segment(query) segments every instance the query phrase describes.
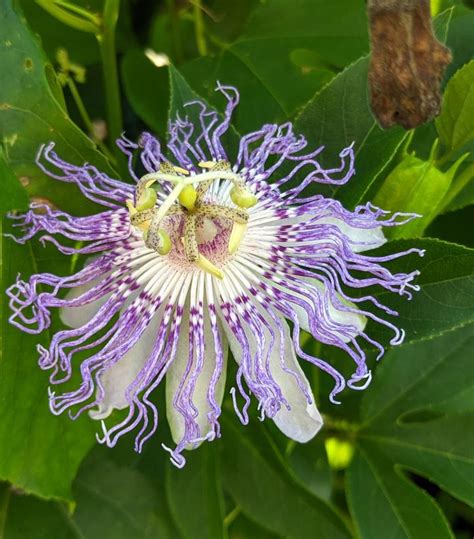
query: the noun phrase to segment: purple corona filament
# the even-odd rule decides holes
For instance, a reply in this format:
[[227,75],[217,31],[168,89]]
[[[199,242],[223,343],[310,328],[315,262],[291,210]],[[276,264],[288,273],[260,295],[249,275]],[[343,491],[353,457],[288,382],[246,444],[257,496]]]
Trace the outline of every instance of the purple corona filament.
[[[237,155],[224,175],[208,181],[200,196],[200,209],[189,212],[175,199],[162,217],[159,234],[153,233],[156,250],[144,242],[153,225],[137,226],[132,220],[137,197],[135,185],[111,178],[90,165],[75,166],[62,160],[55,152],[53,142],[40,148],[36,164],[51,178],[75,184],[86,197],[106,208],[101,214],[78,218],[33,202],[27,214],[10,216],[23,235],[13,238],[21,244],[35,236],[53,243],[62,253],[88,255],[83,269],[73,275],[35,274],[26,282],[20,277],[7,291],[12,312],[10,322],[27,333],[37,334],[49,327],[51,308],[59,308],[66,329],[56,332],[48,348],[38,346],[40,368],[50,370],[50,409],[55,415],[67,411],[73,419],[85,411],[103,424],[99,441],[113,447],[121,436],[133,430],[137,452],[156,431],[160,417],[151,396],[160,383],[166,383],[167,417],[176,446],[169,451],[176,466],[184,465],[183,451],[220,436],[219,420],[226,378],[228,349],[238,364],[236,379],[229,384],[236,413],[244,425],[249,421],[250,394],[257,399],[260,418],[270,417],[285,435],[304,443],[317,434],[323,423],[299,360],[318,366],[335,380],[330,399],[333,403],[344,388],[365,389],[371,380],[363,344],[369,344],[383,354],[385,349],[365,332],[369,318],[393,331],[392,346],[403,342],[403,332],[383,317],[398,314],[359,290],[372,285],[410,298],[418,272],[392,274],[383,264],[410,253],[424,254],[416,249],[381,257],[363,253],[386,243],[382,228],[403,224],[414,216],[384,212],[368,203],[348,212],[338,201],[305,192],[315,182],[342,185],[355,174],[353,146],[340,152],[340,165],[327,171],[316,160],[323,147],[304,154],[308,141],[294,133],[291,123],[280,125],[269,124],[240,138]],[[128,157],[132,181],[140,182],[132,164],[137,154],[146,172],[175,171],[177,181],[196,181],[195,193],[216,163],[229,162],[223,140],[240,97],[234,87],[217,86],[227,102],[223,119],[199,100],[187,105],[198,110],[198,124],[180,117],[169,123],[169,162],[158,140],[145,132],[137,145],[123,137],[117,144]],[[343,349],[354,368],[349,379],[322,358],[311,356],[299,346],[302,330],[320,342]],[[244,210],[233,201],[231,176],[238,179],[245,195],[254,197],[253,205]],[[170,198],[174,183],[160,181],[152,216]],[[227,214],[243,215],[247,220],[231,253],[233,225]],[[107,428],[104,421],[116,408],[129,410],[124,419]],[[60,391],[76,370],[83,380],[75,390]],[[193,220],[193,234],[187,238],[189,219]]]

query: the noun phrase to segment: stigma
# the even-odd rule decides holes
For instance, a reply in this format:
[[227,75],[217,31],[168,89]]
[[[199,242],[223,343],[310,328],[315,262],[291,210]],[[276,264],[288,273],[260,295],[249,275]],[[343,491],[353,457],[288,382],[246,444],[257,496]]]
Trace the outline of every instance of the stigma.
[[[135,190],[135,199],[126,201],[132,226],[142,233],[145,245],[162,256],[168,255],[174,247],[182,252],[187,263],[219,279],[224,279],[224,271],[211,260],[213,253],[202,253],[199,237],[199,229],[204,221],[225,222],[231,225],[224,229],[231,231],[225,234],[226,252],[230,256],[236,253],[245,235],[249,216],[248,210],[258,202],[257,196],[248,190],[242,177],[232,171],[230,163],[223,160],[198,163],[203,173],[191,175],[188,170],[163,162],[157,172],[147,174],[140,179]],[[229,192],[229,205],[216,203],[206,196],[210,188],[218,180],[229,180],[232,186]],[[173,187],[167,197],[162,201],[158,201],[157,191],[151,187],[156,182],[166,182]],[[166,224],[169,219],[178,219],[182,224],[179,235],[168,232]]]

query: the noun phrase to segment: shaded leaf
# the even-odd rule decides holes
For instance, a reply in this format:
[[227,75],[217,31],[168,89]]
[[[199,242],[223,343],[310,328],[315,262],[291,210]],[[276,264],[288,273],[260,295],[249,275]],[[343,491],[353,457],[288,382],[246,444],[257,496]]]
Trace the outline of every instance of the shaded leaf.
[[[81,31],[73,28],[59,21],[35,2],[22,2],[22,8],[24,9],[25,15],[34,32],[36,32],[41,36],[42,44],[46,53],[52,61],[54,60],[57,49],[61,47],[67,48],[69,54],[73,61],[86,65],[97,63],[100,58],[99,48],[95,36],[91,33]],[[91,11],[97,13],[101,11],[102,7],[102,0],[80,0],[75,3],[84,7],[88,5]]]
[[72,210],[76,213],[84,212],[84,198],[75,196],[79,191],[73,186],[59,182],[53,182],[45,177],[34,163],[39,146],[50,141],[55,141],[58,154],[66,160],[78,165],[88,162],[95,165],[104,172],[113,175],[114,173],[106,159],[99,153],[91,140],[69,119],[64,103],[62,92],[51,65],[47,60],[25,24],[25,20],[13,9],[12,0],[2,0],[2,9],[0,13],[0,63],[4,72],[8,72],[8,77],[4,77],[0,90],[0,132],[8,164],[18,176],[24,176],[30,180],[29,193],[45,196],[64,209]]
[[371,186],[389,162],[406,136],[406,132],[398,126],[384,131],[377,124],[371,113],[368,102],[367,86],[368,58],[362,58],[338,75],[311,100],[307,104],[297,118],[295,124],[295,130],[305,135],[313,148],[324,144],[325,149],[320,158],[321,164],[326,167],[338,164],[338,156],[341,150],[354,142],[356,158],[356,175],[347,185],[329,189],[347,208],[352,208],[364,200]]
[[[170,84],[170,100],[169,119],[175,119],[178,115],[181,117],[188,117],[191,122],[196,126],[200,126],[199,113],[201,108],[194,106],[187,106],[185,105],[197,100],[205,103],[207,102],[193,90],[179,71],[173,66],[169,66]],[[233,127],[231,127],[223,137],[225,149],[231,160],[233,154],[235,154],[238,147],[239,136]],[[194,136],[190,138],[191,143],[195,141],[195,137],[198,132],[196,128]],[[225,100],[221,96],[221,103],[225,104]],[[220,118],[222,121],[222,114]]]
[[0,215],[11,210],[25,210],[28,206],[28,196],[25,190],[8,166],[6,162],[2,148],[0,147],[0,183],[2,195],[0,198]]
[[[86,417],[73,422],[67,416],[57,417],[50,413],[48,402],[48,376],[38,368],[37,344],[47,344],[51,338],[46,331],[41,336],[25,334],[8,323],[8,307],[2,321],[3,353],[0,363],[0,431],[0,478],[8,481],[28,492],[46,498],[60,498],[71,501],[71,484],[81,461],[94,442],[93,425]],[[22,246],[17,245],[10,239],[5,239],[8,254],[3,261],[3,287],[11,286],[20,272],[24,279],[39,270],[32,249],[32,243]],[[56,270],[65,269],[57,259],[52,262]]]
[[223,429],[222,468],[224,487],[248,516],[275,533],[296,538],[335,538],[349,537],[349,533],[343,522],[327,504],[300,486],[284,468],[272,461],[268,451],[261,451],[257,443],[250,435],[250,426],[246,428],[245,433],[241,433],[235,422],[235,417],[230,420],[223,418]]
[[474,137],[474,123],[472,119],[474,116],[474,60],[459,70],[450,80],[444,93],[441,114],[436,120],[436,126],[441,140],[446,147],[453,151],[461,148]]
[[65,506],[55,502],[41,500],[31,495],[26,495],[8,484],[0,484],[0,538],[5,539],[75,539],[79,537],[71,521]]
[[223,501],[220,480],[217,467],[217,448],[215,443],[212,447],[205,443],[196,450],[186,455],[186,466],[182,469],[178,469],[170,464],[167,466],[166,483],[166,488],[171,511],[184,537],[191,539],[207,538],[212,537],[220,538],[226,536],[223,526],[224,514]]
[[[359,453],[349,470],[348,493],[352,513],[363,537],[379,537],[388,528],[395,537],[452,537],[451,533],[439,508],[430,496],[411,483],[405,473],[410,470],[436,483],[453,495],[471,504],[474,499],[474,484],[472,480],[474,469],[472,429],[474,425],[474,399],[472,370],[470,364],[474,334],[472,325],[426,342],[407,345],[391,351],[377,370],[377,376],[373,384],[363,397],[361,414],[362,424],[356,436]],[[456,401],[455,396],[470,393],[470,413],[466,407],[467,399]]]
[[[212,102],[215,80],[238,87],[243,104],[235,121],[236,128],[243,133],[260,128],[265,123],[285,121],[334,75],[337,71],[368,51],[367,27],[364,3],[358,0],[341,0],[337,2],[327,2],[323,0],[300,0],[290,3],[284,0],[278,0],[259,4],[253,11],[242,34],[231,44],[225,47],[220,55],[213,59],[199,59],[183,66],[183,73],[197,91]],[[344,11],[350,11],[351,17],[340,17]]]
[[157,134],[165,137],[167,128],[167,116],[169,101],[169,76],[167,68],[155,66],[141,50],[135,49],[127,52],[123,58],[121,67],[125,93],[136,114]]
[[471,60],[473,55],[472,38],[472,30],[474,23],[474,12],[471,10],[467,10],[460,6],[456,6],[453,11],[453,16],[449,26],[446,41],[447,46],[453,51],[453,61],[447,69],[446,74],[446,80],[449,80],[458,69]]
[[[421,271],[415,282],[422,288],[419,292],[414,292],[412,300],[408,301],[406,296],[400,296],[386,290],[374,289],[369,292],[386,305],[398,312],[399,316],[395,318],[387,316],[389,320],[406,331],[406,342],[429,338],[466,324],[474,319],[474,250],[462,246],[433,239],[418,239],[416,240],[400,240],[391,242],[374,252],[377,256],[397,252],[402,252],[411,248],[426,249],[426,254],[421,258],[414,254],[403,257],[386,265],[394,272],[410,272],[416,269]],[[368,330],[369,334],[382,340],[387,340],[387,331],[377,325]]]
[[293,471],[301,482],[314,494],[325,501],[330,502],[332,487],[332,475],[322,437],[318,436],[306,444],[294,444],[289,455],[287,457]]
[[160,513],[164,512],[160,504],[152,483],[147,476],[140,471],[127,466],[118,465],[111,460],[93,456],[84,462],[74,484],[74,495],[77,502],[77,506],[73,519],[82,536],[88,539],[102,538],[107,539],[140,539],[176,537],[172,531],[168,529],[166,521],[161,517]]

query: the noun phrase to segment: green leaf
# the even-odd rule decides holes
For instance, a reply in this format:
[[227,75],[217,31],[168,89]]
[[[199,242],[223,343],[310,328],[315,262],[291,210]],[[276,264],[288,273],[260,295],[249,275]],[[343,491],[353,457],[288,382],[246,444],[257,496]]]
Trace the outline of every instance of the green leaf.
[[449,80],[458,69],[471,60],[473,55],[472,42],[472,30],[474,23],[474,12],[471,10],[466,10],[457,5],[454,9],[451,23],[450,23],[446,41],[446,45],[453,51],[453,61],[447,68],[445,80]]
[[474,60],[457,71],[449,82],[444,93],[441,114],[436,120],[436,125],[441,141],[449,150],[453,152],[461,148],[468,142],[474,138],[474,124],[472,120],[474,113]]
[[260,447],[262,432],[260,428],[260,436],[251,435],[254,425],[245,427],[244,433],[233,416],[232,419],[223,418],[223,433],[222,468],[224,487],[243,511],[247,515],[261,525],[283,536],[290,536],[296,539],[338,538],[349,537],[349,533],[340,517],[324,502],[302,487],[271,454],[272,450],[268,446],[264,449]]
[[[186,104],[196,100],[199,100],[207,104],[207,102],[192,89],[183,76],[172,64],[169,68],[170,84],[170,99],[169,118],[174,119],[178,114],[181,116],[187,116],[194,125],[200,125],[199,114],[200,110],[197,106],[185,107]],[[232,155],[235,154],[238,148],[239,136],[233,127],[231,127],[223,137],[225,150],[228,154],[232,161]],[[195,130],[195,135],[191,139],[191,144],[194,140],[198,130]],[[221,97],[221,103],[225,103],[224,97]],[[219,115],[221,122],[222,120],[222,115]]]
[[434,156],[437,146],[437,142],[434,143],[431,155],[428,161],[421,160],[413,154],[406,154],[401,161],[390,173],[382,184],[373,201],[376,206],[394,212],[414,213],[421,216],[404,225],[386,230],[386,236],[392,239],[412,238],[421,236],[425,230],[442,209],[454,177],[459,166],[466,156],[461,157],[448,171],[443,172],[436,167],[434,161]]
[[85,461],[74,484],[74,494],[77,504],[73,519],[76,527],[80,530],[81,536],[88,539],[102,538],[107,539],[128,539],[132,538],[149,539],[170,539],[176,537],[167,527],[167,523],[163,520],[161,515],[163,511],[153,485],[147,475],[140,471],[127,466],[117,464],[110,460],[96,455]]
[[332,475],[322,437],[318,436],[306,444],[300,444],[296,443],[292,444],[291,451],[287,457],[293,471],[300,481],[314,494],[329,503],[332,491]]
[[[0,363],[0,478],[8,481],[28,492],[46,498],[72,499],[71,484],[80,463],[94,441],[93,423],[85,417],[73,422],[66,416],[56,417],[50,412],[48,404],[48,375],[39,368],[36,346],[39,342],[46,346],[50,339],[47,331],[41,335],[29,335],[10,325],[6,318],[2,321],[3,353]],[[15,282],[18,272],[25,278],[38,271],[31,241],[25,246],[18,245],[10,239],[5,239],[4,250],[8,254],[3,261],[3,282],[5,288]],[[56,271],[65,269],[61,264],[63,257],[52,262]]]
[[178,469],[171,465],[167,465],[166,488],[171,511],[184,537],[191,539],[205,539],[211,537],[221,538],[226,536],[223,526],[224,514],[223,500],[217,467],[216,443],[211,447],[205,443],[196,450],[186,455],[186,466],[182,469]]
[[[393,350],[383,359],[371,389],[364,394],[361,413],[362,424],[355,435],[359,453],[349,469],[347,488],[350,507],[361,536],[371,538],[383,537],[387,528],[394,537],[423,537],[444,538],[452,536],[444,517],[432,498],[409,480],[407,471],[414,472],[437,484],[454,496],[470,504],[474,498],[474,461],[472,452],[474,419],[474,396],[471,363],[474,329],[472,325],[426,342],[409,344]],[[465,395],[465,399],[455,399],[460,395]]]
[[[243,133],[260,128],[265,123],[285,121],[338,71],[368,51],[367,25],[363,1],[344,0],[329,2],[322,0],[300,0],[290,3],[285,0],[275,0],[271,2],[261,3],[253,10],[242,35],[229,45],[225,46],[221,54],[214,59],[198,59],[183,67],[183,73],[198,92],[214,103],[213,94],[215,81],[236,86],[240,91],[242,104],[235,122],[237,130]],[[351,17],[340,16],[345,12],[351,12]]]
[[25,190],[8,166],[1,146],[0,147],[0,183],[2,195],[0,198],[0,215],[1,215],[10,210],[23,210],[28,208],[28,196]]
[[379,128],[371,113],[368,102],[367,84],[368,58],[363,58],[354,63],[337,76],[308,103],[297,118],[295,124],[295,131],[304,134],[312,147],[324,145],[325,149],[320,158],[321,164],[326,167],[336,165],[340,151],[354,142],[356,159],[356,176],[343,186],[329,189],[347,208],[352,208],[365,199],[369,189],[391,159],[406,136],[406,132],[398,126],[385,131]]
[[465,185],[453,199],[446,208],[446,211],[453,211],[465,208],[469,206],[474,204],[474,165],[470,164],[472,165],[459,174],[459,177],[463,176],[468,178]]
[[0,484],[0,538],[5,539],[23,539],[27,538],[36,539],[77,539],[78,535],[70,521],[66,507],[58,503],[41,500],[33,496],[28,496],[5,483]]
[[166,136],[169,98],[168,68],[155,66],[140,49],[128,50],[123,58],[121,67],[125,93],[136,114],[156,133],[162,136]]
[[[420,273],[415,282],[422,288],[419,292],[413,292],[413,297],[410,302],[406,296],[402,296],[380,289],[366,290],[387,306],[399,313],[398,317],[385,317],[406,331],[406,342],[429,338],[469,323],[474,319],[474,250],[454,244],[432,239],[419,239],[417,240],[399,240],[390,242],[373,253],[378,257],[389,253],[402,252],[411,248],[425,249],[427,253],[421,258],[415,254],[400,258],[386,265],[393,272],[410,272],[417,269]],[[377,324],[367,330],[370,335],[382,341],[386,340],[389,334]]]
[[449,539],[453,537],[451,533],[447,522],[440,509],[428,494],[415,486],[404,476],[402,470],[386,457],[377,444],[367,444],[367,454],[362,450],[358,453],[349,470],[347,477],[347,494],[352,515],[356,523],[359,535],[365,539],[378,539],[388,532],[391,536],[398,539],[420,537],[429,537],[433,539]]
[[34,162],[40,145],[52,141],[56,142],[56,150],[61,157],[75,164],[82,164],[86,162],[96,165],[100,170],[113,176],[115,174],[108,162],[96,148],[90,139],[69,119],[64,103],[62,92],[51,65],[47,60],[25,24],[25,20],[13,9],[12,0],[2,0],[2,8],[0,12],[0,63],[3,71],[8,73],[8,77],[4,77],[0,89],[0,136],[2,140],[7,161],[17,176],[24,176],[30,182],[29,193],[47,196],[54,203],[67,210],[74,210],[74,213],[84,212],[84,198],[77,196],[78,190],[74,186],[60,182],[55,182],[45,177]]

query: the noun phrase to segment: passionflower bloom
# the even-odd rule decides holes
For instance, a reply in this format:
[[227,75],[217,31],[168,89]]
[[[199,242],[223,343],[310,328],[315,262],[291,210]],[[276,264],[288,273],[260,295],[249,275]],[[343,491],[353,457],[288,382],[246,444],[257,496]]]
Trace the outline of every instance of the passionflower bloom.
[[[106,208],[101,214],[79,217],[35,203],[25,215],[11,215],[23,233],[20,244],[39,234],[42,241],[52,241],[62,253],[87,255],[86,265],[74,275],[34,274],[27,282],[19,278],[9,289],[11,323],[30,334],[40,333],[50,325],[52,308],[59,308],[66,329],[56,332],[48,349],[38,345],[40,368],[51,370],[50,409],[56,415],[68,410],[73,419],[86,410],[93,419],[104,420],[116,409],[128,409],[112,427],[103,421],[100,441],[114,447],[121,435],[134,430],[137,452],[156,430],[160,416],[151,395],[166,378],[166,413],[176,448],[169,450],[175,465],[184,465],[183,451],[220,436],[219,419],[225,384],[229,348],[237,365],[237,377],[228,384],[238,418],[246,425],[252,393],[258,403],[260,418],[270,417],[284,434],[301,443],[310,440],[323,425],[310,387],[297,358],[317,366],[334,378],[331,400],[346,387],[363,390],[372,378],[362,345],[364,341],[383,354],[384,348],[364,332],[368,318],[393,330],[392,346],[403,342],[403,332],[374,312],[397,314],[358,290],[373,285],[409,298],[417,272],[392,274],[383,264],[417,249],[381,257],[362,253],[386,243],[381,228],[403,224],[410,216],[390,215],[368,204],[347,212],[339,202],[314,193],[314,183],[344,184],[354,175],[354,154],[352,146],[341,151],[340,166],[325,171],[316,159],[322,148],[305,154],[306,140],[294,133],[291,124],[267,125],[240,138],[235,157],[228,154],[223,141],[240,96],[233,87],[217,86],[227,101],[223,118],[200,101],[188,103],[198,121],[177,118],[169,124],[167,152],[151,134],[144,133],[137,145],[124,138],[117,142],[128,158],[132,184],[113,179],[88,164],[77,166],[64,161],[55,153],[53,143],[42,146],[36,163],[50,178],[76,184],[84,196]],[[320,342],[345,350],[354,372],[348,380],[335,367],[305,352],[299,343],[302,330]],[[134,165],[137,155],[146,175],[137,176]],[[78,370],[79,386],[71,390],[71,376]],[[58,391],[68,381],[68,390]],[[372,303],[371,312],[363,307]]]

